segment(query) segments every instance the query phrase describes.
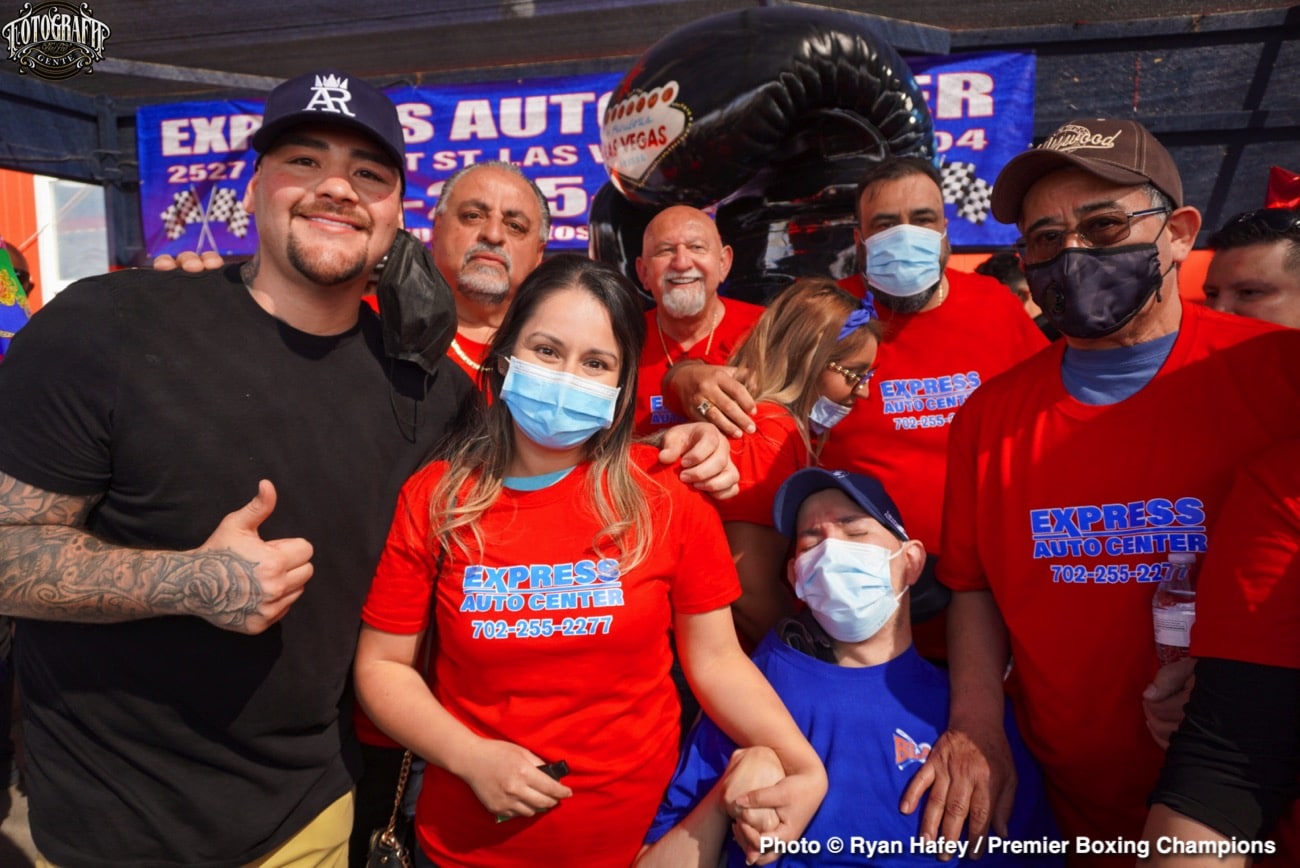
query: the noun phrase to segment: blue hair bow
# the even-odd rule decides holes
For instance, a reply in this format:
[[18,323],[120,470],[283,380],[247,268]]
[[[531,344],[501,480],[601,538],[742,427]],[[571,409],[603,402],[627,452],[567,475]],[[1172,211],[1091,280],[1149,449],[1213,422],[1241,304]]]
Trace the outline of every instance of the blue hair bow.
[[860,327],[875,319],[879,318],[874,304],[872,292],[867,291],[864,295],[860,306],[850,314],[838,336],[836,341],[842,341]]

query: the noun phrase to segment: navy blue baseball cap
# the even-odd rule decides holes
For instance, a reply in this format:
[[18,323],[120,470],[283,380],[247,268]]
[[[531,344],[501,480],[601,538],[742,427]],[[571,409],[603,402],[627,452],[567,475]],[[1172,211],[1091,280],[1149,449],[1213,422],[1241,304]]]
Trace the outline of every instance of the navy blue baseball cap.
[[270,92],[265,104],[262,127],[251,138],[253,146],[260,155],[270,148],[281,134],[293,127],[306,124],[328,124],[347,127],[373,138],[393,160],[405,180],[405,146],[402,127],[394,103],[379,89],[359,78],[334,70],[321,70],[287,80]]
[[883,525],[900,540],[909,540],[896,506],[877,479],[863,475],[839,470],[828,470],[820,468],[805,468],[789,476],[777,491],[773,508],[775,526],[778,532],[791,539],[796,535],[798,511],[803,502],[812,494],[827,489],[837,489],[845,493],[850,499]]

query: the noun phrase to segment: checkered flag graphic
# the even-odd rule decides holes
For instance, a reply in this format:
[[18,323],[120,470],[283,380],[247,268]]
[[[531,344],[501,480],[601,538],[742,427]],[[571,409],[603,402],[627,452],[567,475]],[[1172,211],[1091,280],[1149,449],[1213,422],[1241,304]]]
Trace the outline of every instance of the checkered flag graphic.
[[952,162],[943,164],[941,171],[941,191],[944,204],[954,204],[959,202],[966,191],[976,178],[976,168],[974,164],[965,162]]
[[977,177],[962,201],[958,204],[957,215],[977,225],[981,224],[986,221],[990,213],[992,185],[983,179]]
[[173,202],[160,215],[163,222],[166,235],[171,240],[175,240],[184,234],[186,225],[204,221],[203,211],[197,195],[193,190],[187,190],[174,193]]
[[944,165],[941,170],[941,192],[945,204],[956,204],[956,215],[977,225],[987,221],[990,210],[990,201],[992,186],[985,180],[976,176],[976,164],[964,162],[952,162]]
[[244,209],[242,204],[233,188],[218,188],[213,193],[207,213],[207,219],[209,223],[225,223],[230,234],[239,238],[246,237],[250,223],[249,215]]

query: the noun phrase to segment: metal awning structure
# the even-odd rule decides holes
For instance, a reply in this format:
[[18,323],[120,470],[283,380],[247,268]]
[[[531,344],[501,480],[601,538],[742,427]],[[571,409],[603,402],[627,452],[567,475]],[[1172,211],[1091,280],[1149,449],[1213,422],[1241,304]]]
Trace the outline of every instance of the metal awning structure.
[[[655,41],[677,27],[714,13],[780,2],[604,0],[439,0],[435,3],[401,0],[364,7],[338,0],[288,0],[278,3],[169,4],[124,0],[94,4],[94,15],[112,30],[96,71],[55,83],[16,73],[16,65],[0,57],[0,167],[98,183],[107,190],[111,257],[116,264],[134,263],[142,253],[136,192],[135,109],[143,104],[257,95],[287,77],[321,66],[340,67],[383,86],[400,82],[430,84],[621,71]],[[1300,6],[1257,0],[1198,3],[1185,0],[1098,0],[1089,4],[1053,0],[880,0],[814,4],[872,16],[889,41],[903,54],[1030,49],[1038,54],[1035,135],[1042,136],[1073,116],[1126,116],[1141,120],[1169,146],[1184,173],[1187,200],[1205,211],[1207,228],[1262,201],[1267,168],[1276,164],[1300,171]]]

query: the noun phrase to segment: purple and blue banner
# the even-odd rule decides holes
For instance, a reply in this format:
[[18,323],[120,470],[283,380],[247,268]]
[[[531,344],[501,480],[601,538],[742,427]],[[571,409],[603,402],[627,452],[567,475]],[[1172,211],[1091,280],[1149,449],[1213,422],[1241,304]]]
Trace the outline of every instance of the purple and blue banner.
[[[608,179],[601,160],[598,123],[606,99],[622,76],[621,72],[524,81],[395,88],[386,91],[397,105],[405,136],[407,184],[404,203],[405,227],[428,242],[433,212],[443,182],[460,167],[486,160],[516,162],[547,196],[552,219],[549,248],[587,250],[590,197]],[[205,101],[141,107],[137,113],[142,209],[146,247],[150,256],[213,248],[224,255],[252,253],[256,247],[255,234],[241,201],[257,160],[249,140],[261,123],[262,101]]]
[[[622,78],[622,72],[532,80],[397,88],[386,91],[397,105],[405,133],[407,186],[403,208],[407,228],[426,241],[430,238],[433,211],[443,182],[460,167],[488,159],[512,161],[536,182],[548,199],[552,220],[549,248],[586,251],[589,234],[587,216],[592,196],[608,179],[602,159],[598,124],[611,92]],[[241,202],[256,159],[249,140],[261,123],[262,100],[224,100],[145,106],[137,112],[142,215],[148,255],[214,249],[225,255],[250,254],[256,248],[255,229]],[[1018,233],[988,216],[987,192],[1002,165],[1029,144],[1032,135],[1034,59],[1030,54],[991,53],[910,60],[935,118],[936,148],[942,161],[952,245],[987,246],[1010,244]]]
[[990,191],[1000,169],[1013,157],[1029,147],[1033,138],[1035,57],[1027,53],[988,53],[908,59],[909,64],[926,98],[934,122],[935,148],[939,160],[950,244],[954,247],[987,247],[1012,245],[1020,235],[1016,227],[1001,224],[991,216]]

